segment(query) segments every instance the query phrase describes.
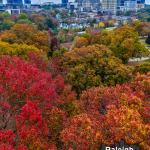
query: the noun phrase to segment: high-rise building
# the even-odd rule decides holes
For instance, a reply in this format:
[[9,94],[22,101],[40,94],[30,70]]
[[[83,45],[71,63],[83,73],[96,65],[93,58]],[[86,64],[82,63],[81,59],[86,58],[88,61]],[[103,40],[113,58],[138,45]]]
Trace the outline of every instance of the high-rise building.
[[137,0],[137,3],[140,4],[145,4],[145,0]]
[[145,4],[145,0],[118,0],[118,5],[120,6],[124,6],[125,2],[128,1],[132,2],[133,1],[137,3],[138,4]]
[[15,5],[16,4],[23,4],[23,1],[21,0],[7,0],[7,4]]
[[102,9],[105,11],[109,11],[114,14],[116,14],[117,10],[118,0],[102,0]]
[[31,4],[31,0],[0,0],[0,4],[6,5],[4,4],[10,5],[14,5],[27,4]]
[[31,0],[23,0],[23,4],[31,4]]
[[118,0],[117,3],[118,6],[124,6],[124,4],[125,0]]
[[137,0],[137,9],[141,9],[145,7],[145,0]]
[[127,11],[136,11],[137,4],[137,0],[125,0],[124,5],[124,10]]
[[63,7],[67,7],[68,1],[69,0],[62,0],[62,5]]
[[82,4],[83,0],[76,0],[74,1],[78,3],[78,4]]
[[118,0],[118,10],[125,11],[137,11],[139,9],[144,8],[145,4],[145,0]]
[[100,0],[75,0],[76,4],[77,2],[78,4],[79,9],[82,9],[84,11],[89,11],[98,10],[100,7]]

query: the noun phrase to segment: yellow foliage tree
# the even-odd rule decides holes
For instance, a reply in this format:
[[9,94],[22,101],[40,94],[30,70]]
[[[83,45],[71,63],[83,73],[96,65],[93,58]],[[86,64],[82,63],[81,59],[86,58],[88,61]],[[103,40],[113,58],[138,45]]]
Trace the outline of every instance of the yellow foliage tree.
[[11,44],[15,43],[22,44],[33,45],[39,49],[47,52],[49,49],[48,37],[48,33],[43,31],[39,31],[36,27],[30,24],[16,24],[16,25],[11,28],[11,29],[0,34],[0,39],[5,42],[7,42]]
[[25,44],[18,44],[14,43],[16,44],[11,44],[4,42],[0,41],[0,55],[6,55],[15,56],[19,56],[26,59],[27,58],[29,53],[31,53],[42,54],[42,53],[39,49],[34,46],[29,46]]
[[105,26],[106,25],[102,22],[99,22],[99,26],[100,28],[104,28]]
[[88,39],[84,37],[77,37],[75,40],[74,47],[79,48],[84,47],[82,46],[87,46],[88,44]]

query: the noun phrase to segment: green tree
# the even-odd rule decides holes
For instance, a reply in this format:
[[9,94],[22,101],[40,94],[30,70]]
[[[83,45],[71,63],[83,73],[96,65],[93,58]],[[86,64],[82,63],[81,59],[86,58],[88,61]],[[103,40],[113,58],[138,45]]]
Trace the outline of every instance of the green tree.
[[3,12],[2,14],[3,18],[10,18],[11,15],[7,12]]
[[129,58],[136,57],[141,57],[149,54],[148,50],[145,46],[145,45],[140,42],[138,32],[135,30],[136,29],[130,26],[126,25],[111,31],[104,31],[96,33],[91,31],[90,32],[90,36],[88,39],[90,44],[102,44],[107,46],[114,54],[117,57],[123,61],[123,63],[127,63],[129,59]]
[[21,19],[25,20],[23,19],[28,19],[28,15],[26,13],[23,13],[19,14],[19,17],[17,18],[23,20]]
[[32,22],[28,19],[20,19],[16,22],[19,24],[31,24]]
[[136,66],[135,69],[136,74],[137,72],[142,73],[146,73],[150,72],[150,60],[147,62],[145,62]]
[[93,45],[91,46],[84,47],[78,48],[76,48],[71,51],[64,54],[64,66],[67,70],[66,81],[71,84],[78,94],[82,92],[84,90],[91,87],[101,85],[113,85],[127,81],[130,77],[130,69],[123,65],[121,61],[113,55],[113,54],[106,46],[100,45]]
[[6,21],[5,19],[1,25],[1,30],[9,30],[13,25],[14,27],[15,22],[10,20],[11,19],[7,19]]
[[117,29],[112,33],[111,42],[109,46],[112,51],[114,52],[115,56],[119,58],[125,63],[127,63],[129,59],[129,58],[134,57],[140,57],[147,54],[148,52],[148,51],[143,44],[139,41],[139,37],[137,32],[134,29],[134,28],[128,26],[124,26],[122,27]]

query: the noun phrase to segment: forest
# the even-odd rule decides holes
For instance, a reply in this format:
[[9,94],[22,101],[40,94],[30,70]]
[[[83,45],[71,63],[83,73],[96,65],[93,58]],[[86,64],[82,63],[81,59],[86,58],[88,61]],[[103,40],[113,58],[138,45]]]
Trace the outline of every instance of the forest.
[[[58,22],[52,17],[54,12],[50,15],[40,14],[22,14],[15,16],[4,13],[0,13],[0,150],[99,150],[103,147],[107,146],[114,147],[123,142],[124,145],[135,146],[142,150],[150,150],[150,60],[130,63],[130,59],[134,58],[149,57],[150,23],[137,21],[119,27],[111,31],[88,28],[82,35],[76,36],[73,31],[57,31],[56,29]],[[72,44],[68,49],[61,40],[62,36]]]

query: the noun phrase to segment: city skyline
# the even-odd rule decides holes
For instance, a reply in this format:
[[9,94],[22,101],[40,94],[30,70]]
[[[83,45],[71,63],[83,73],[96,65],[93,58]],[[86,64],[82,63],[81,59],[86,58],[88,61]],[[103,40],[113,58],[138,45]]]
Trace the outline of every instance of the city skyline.
[[[53,2],[58,4],[61,3],[62,0],[46,0],[47,1]],[[145,2],[146,4],[150,4],[150,0],[145,0]],[[75,0],[69,0],[69,2],[74,2]],[[42,1],[42,0],[41,0]],[[44,1],[44,0],[43,1]]]
[[[31,0],[31,3],[34,4],[39,4],[47,2],[52,2],[56,4],[61,4],[62,0]],[[145,0],[145,3],[150,5],[150,0]],[[76,0],[67,0],[70,2],[74,2]],[[5,1],[7,0],[2,0]],[[99,0],[101,1],[103,0]]]

